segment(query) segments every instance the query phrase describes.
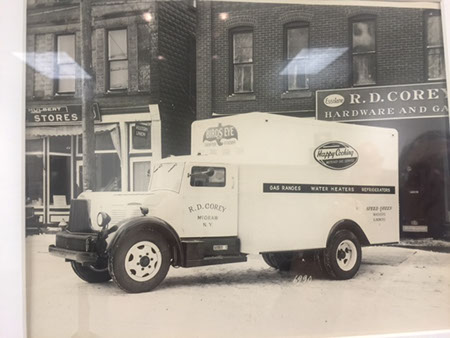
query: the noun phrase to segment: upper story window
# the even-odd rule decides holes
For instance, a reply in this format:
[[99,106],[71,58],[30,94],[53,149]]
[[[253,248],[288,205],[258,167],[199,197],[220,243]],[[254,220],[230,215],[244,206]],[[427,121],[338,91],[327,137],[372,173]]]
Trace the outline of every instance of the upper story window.
[[124,90],[128,88],[128,68],[127,35],[127,29],[122,29],[120,30],[114,30],[108,31],[108,55],[109,77],[109,83],[108,90]]
[[286,88],[288,91],[299,90],[308,88],[307,68],[308,60],[309,36],[309,27],[308,23],[302,22],[298,22],[294,23],[288,24],[285,27],[285,54],[287,66],[286,68],[287,74],[287,83]]
[[439,12],[429,12],[425,14],[426,40],[426,53],[427,75],[427,80],[441,80],[445,78],[444,50],[443,45],[443,38],[442,29],[441,16]]
[[253,92],[253,32],[251,28],[245,27],[235,29],[231,32],[232,48],[232,85],[233,83],[232,93],[249,93]]
[[376,83],[376,24],[375,17],[371,16],[361,17],[353,18],[351,22],[352,34],[352,61],[353,81],[353,85],[356,86],[372,85]]
[[56,89],[57,93],[75,93],[75,71],[76,67],[75,56],[75,37],[74,33],[69,35],[61,35],[57,36],[56,46],[57,50],[56,63]]

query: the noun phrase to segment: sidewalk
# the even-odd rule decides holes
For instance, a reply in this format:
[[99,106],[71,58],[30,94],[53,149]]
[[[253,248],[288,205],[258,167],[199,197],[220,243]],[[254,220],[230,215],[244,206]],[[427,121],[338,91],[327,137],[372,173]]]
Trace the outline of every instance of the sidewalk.
[[391,246],[406,248],[421,250],[436,252],[443,253],[450,253],[450,240],[439,240],[431,238],[421,238],[419,239],[402,239],[398,244],[394,244]]

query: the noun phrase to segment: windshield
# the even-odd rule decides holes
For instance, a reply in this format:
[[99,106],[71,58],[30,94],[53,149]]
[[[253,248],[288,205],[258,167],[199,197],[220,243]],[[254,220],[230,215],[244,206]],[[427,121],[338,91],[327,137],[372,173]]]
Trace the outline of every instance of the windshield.
[[152,170],[153,170],[152,175],[150,186],[150,191],[163,190],[168,190],[176,192],[179,192],[181,184],[183,171],[184,167],[184,163],[159,163],[154,166]]

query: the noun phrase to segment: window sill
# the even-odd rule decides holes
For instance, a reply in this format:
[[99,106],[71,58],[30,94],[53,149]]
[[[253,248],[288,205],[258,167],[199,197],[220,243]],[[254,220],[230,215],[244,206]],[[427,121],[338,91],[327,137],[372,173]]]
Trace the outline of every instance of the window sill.
[[106,93],[108,95],[119,95],[126,94],[128,93],[128,89],[120,89],[116,90],[107,90]]
[[255,101],[256,99],[256,95],[252,94],[248,93],[250,94],[233,94],[227,97],[226,99],[228,102],[241,101]]
[[305,98],[312,97],[312,93],[308,88],[307,90],[295,91],[288,91],[281,94],[281,99],[303,98]]

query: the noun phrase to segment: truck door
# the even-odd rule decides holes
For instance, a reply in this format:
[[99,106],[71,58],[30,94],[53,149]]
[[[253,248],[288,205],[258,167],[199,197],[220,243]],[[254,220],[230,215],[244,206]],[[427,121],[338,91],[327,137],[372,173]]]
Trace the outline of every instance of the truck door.
[[188,179],[184,180],[185,184],[184,189],[185,206],[184,211],[184,223],[187,237],[216,237],[237,236],[237,193],[238,189],[237,178],[237,167],[230,165],[217,165],[193,164],[187,167]]

